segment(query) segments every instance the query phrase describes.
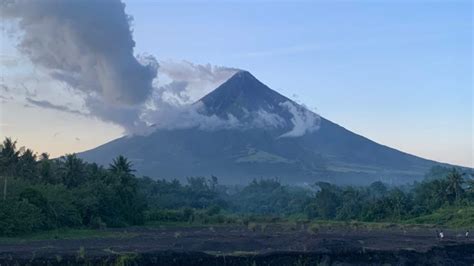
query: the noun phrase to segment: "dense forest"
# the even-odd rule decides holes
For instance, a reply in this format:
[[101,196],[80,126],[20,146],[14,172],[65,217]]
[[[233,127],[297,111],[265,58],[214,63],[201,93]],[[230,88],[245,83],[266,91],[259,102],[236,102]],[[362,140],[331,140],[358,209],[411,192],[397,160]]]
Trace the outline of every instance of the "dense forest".
[[406,223],[432,223],[441,225],[474,226],[474,184],[471,173],[467,174],[460,169],[437,166],[428,173],[424,181],[398,187],[389,186],[381,182],[376,182],[367,187],[337,186],[322,181],[306,187],[285,185],[276,180],[256,180],[245,186],[228,186],[220,185],[217,177],[190,177],[183,183],[176,180],[154,180],[148,177],[135,177],[132,162],[120,155],[107,167],[85,162],[72,153],[56,159],[50,159],[47,153],[37,155],[33,150],[17,147],[17,143],[10,138],[6,138],[0,148],[0,186],[1,190],[0,211],[0,236],[12,236],[59,228],[91,228],[122,227],[135,225],[173,223],[205,224],[218,223],[247,223],[254,220],[276,221],[280,219],[295,220],[325,220]]

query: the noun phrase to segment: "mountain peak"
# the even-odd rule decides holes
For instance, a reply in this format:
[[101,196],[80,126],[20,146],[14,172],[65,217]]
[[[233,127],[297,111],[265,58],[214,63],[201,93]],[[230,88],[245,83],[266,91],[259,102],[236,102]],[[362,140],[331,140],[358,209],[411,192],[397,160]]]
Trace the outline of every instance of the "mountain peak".
[[241,112],[248,112],[257,111],[261,109],[267,109],[268,107],[277,106],[283,102],[292,101],[275,91],[271,89],[256,78],[249,72],[241,69],[225,82],[213,91],[202,98],[198,101],[205,105],[208,113],[220,116],[227,116],[228,113],[238,117]]
[[253,80],[259,81],[248,71],[244,70],[239,70],[232,76],[227,80],[229,81],[233,79],[236,80],[244,80],[248,81]]
[[[255,92],[261,90],[272,90],[261,82],[248,71],[244,70],[239,70],[220,86],[213,91],[209,95],[225,90],[240,91],[240,93],[249,93]],[[238,92],[234,92],[238,94]]]

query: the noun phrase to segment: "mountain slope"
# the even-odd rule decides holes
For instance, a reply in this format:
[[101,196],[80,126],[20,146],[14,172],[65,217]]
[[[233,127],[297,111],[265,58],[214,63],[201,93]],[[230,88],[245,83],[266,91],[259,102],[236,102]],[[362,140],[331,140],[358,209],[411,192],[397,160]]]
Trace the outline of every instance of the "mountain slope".
[[254,178],[269,178],[276,177],[287,183],[313,182],[320,180],[343,184],[367,184],[377,180],[396,183],[403,183],[421,179],[423,175],[435,162],[416,157],[376,143],[352,132],[324,118],[320,117],[264,85],[248,72],[242,70],[196,103],[203,106],[202,114],[209,116],[214,115],[223,119],[231,117],[240,122],[238,127],[217,129],[209,131],[192,128],[173,130],[158,130],[147,136],[134,136],[121,138],[80,154],[83,159],[107,165],[114,157],[121,154],[131,159],[138,173],[157,178],[175,178],[182,179],[189,176],[202,176],[217,175],[222,183],[244,183]]
[[292,101],[263,84],[247,71],[239,71],[228,80],[212,92],[200,99],[199,102],[203,102],[206,107],[208,114],[215,114],[219,116],[223,116],[227,114],[232,114],[236,117],[240,118],[245,115],[244,110],[248,112],[263,110],[274,113],[281,114],[283,107],[279,106],[279,102]]

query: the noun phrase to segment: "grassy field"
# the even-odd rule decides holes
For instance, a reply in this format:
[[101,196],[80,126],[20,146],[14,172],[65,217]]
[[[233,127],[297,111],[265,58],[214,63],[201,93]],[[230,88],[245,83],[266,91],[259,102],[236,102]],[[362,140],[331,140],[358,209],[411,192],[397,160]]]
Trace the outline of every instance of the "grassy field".
[[451,228],[465,228],[474,227],[474,207],[456,208],[448,207],[440,209],[433,213],[428,215],[422,216],[412,219],[406,221],[406,223],[431,224],[445,226]]
[[[357,230],[409,229],[427,229],[441,226],[452,229],[467,228],[474,226],[474,207],[466,207],[464,208],[443,208],[431,214],[404,221],[399,223],[387,222],[334,221],[330,220],[317,220],[297,219],[293,218],[270,221],[266,219],[257,219],[253,221],[244,222],[236,219],[234,223],[226,224],[221,223],[181,222],[150,222],[143,226],[139,226],[134,228],[144,228],[148,227],[153,228],[181,228],[204,227],[246,226],[250,231],[263,231],[270,226],[276,226],[286,231],[299,230],[305,228],[310,233],[314,233],[320,230],[334,229]],[[118,230],[70,229],[65,228],[55,230],[45,231],[13,237],[0,237],[0,243],[14,243],[39,240],[66,239],[114,238],[129,238],[139,235],[133,230],[128,231],[126,227]]]
[[126,232],[126,228],[123,228],[123,231],[98,230],[90,229],[72,229],[64,228],[62,229],[52,230],[39,232],[31,234],[17,236],[15,237],[0,237],[0,243],[15,243],[39,240],[67,239],[80,239],[103,238],[128,238],[138,235],[135,233]]

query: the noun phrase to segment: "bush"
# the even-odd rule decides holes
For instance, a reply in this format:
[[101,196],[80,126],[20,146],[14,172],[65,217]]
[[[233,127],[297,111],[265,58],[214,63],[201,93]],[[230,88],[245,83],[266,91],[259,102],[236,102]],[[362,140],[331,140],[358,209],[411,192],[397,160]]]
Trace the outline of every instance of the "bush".
[[185,208],[183,211],[183,220],[188,222],[192,222],[194,219],[194,210],[190,208]]
[[181,222],[188,221],[183,213],[183,211],[179,210],[158,210],[153,210],[147,211],[145,216],[147,221],[152,221],[171,222]]
[[214,205],[208,209],[207,208],[207,212],[206,213],[210,216],[216,215],[220,213],[221,212],[221,208],[217,205]]
[[15,201],[13,200],[7,200],[5,201],[1,201],[0,206],[0,236],[15,236],[15,235],[31,233],[44,227],[45,218],[40,209],[26,200]]

